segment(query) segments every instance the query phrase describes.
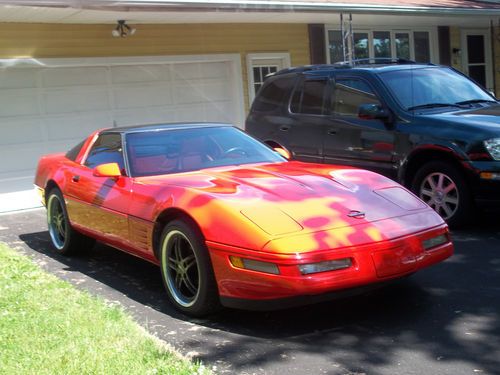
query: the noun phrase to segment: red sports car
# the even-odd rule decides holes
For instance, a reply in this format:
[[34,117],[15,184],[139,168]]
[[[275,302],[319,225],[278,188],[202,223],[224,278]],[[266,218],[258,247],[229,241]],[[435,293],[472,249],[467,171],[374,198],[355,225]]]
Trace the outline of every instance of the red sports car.
[[59,253],[66,254],[89,247],[98,240],[159,265],[168,296],[177,308],[193,316],[199,316],[212,312],[221,305],[252,309],[271,309],[321,300],[401,277],[448,258],[454,252],[446,224],[432,209],[394,181],[368,171],[346,167],[290,161],[283,157],[284,149],[272,150],[233,126],[218,124],[166,124],[107,129],[96,132],[65,154],[47,155],[39,161],[35,183],[47,208],[48,228],[53,245]]

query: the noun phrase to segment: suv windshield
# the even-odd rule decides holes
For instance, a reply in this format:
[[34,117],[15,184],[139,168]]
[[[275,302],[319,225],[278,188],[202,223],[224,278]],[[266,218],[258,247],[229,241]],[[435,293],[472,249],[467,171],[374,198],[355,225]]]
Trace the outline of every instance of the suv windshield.
[[479,86],[472,81],[448,68],[440,68],[430,67],[428,68],[418,68],[384,72],[379,75],[394,96],[406,110],[421,108],[427,108],[453,106],[482,102],[495,102],[493,97],[489,95]]

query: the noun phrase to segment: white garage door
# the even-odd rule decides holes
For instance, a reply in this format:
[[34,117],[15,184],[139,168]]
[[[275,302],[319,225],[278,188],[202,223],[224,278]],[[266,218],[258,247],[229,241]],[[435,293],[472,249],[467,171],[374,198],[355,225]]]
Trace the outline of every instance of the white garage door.
[[38,157],[47,153],[66,151],[93,130],[105,127],[151,123],[195,121],[229,122],[243,127],[244,116],[239,55],[207,55],[201,56],[67,59],[25,60],[21,62],[3,60],[4,66],[0,70],[0,212],[6,210],[6,205],[22,208],[22,202],[12,203],[12,194],[32,189],[33,177]]

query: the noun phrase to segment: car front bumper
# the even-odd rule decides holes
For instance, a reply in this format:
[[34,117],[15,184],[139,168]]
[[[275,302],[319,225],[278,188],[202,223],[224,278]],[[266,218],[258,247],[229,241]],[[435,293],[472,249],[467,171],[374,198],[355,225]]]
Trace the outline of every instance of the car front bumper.
[[474,199],[478,205],[486,207],[496,206],[500,208],[500,161],[479,161],[477,162],[472,162],[468,164],[469,174],[469,182]]
[[[450,241],[447,226],[443,224],[429,229],[397,238],[354,246],[306,253],[285,254],[262,252],[238,248],[207,242],[218,286],[222,304],[226,306],[257,310],[270,310],[332,299],[336,297],[355,294],[416,272],[421,269],[442,261],[453,254],[453,245]],[[300,272],[299,265],[335,260],[349,258],[353,264],[348,268],[304,275]],[[279,270],[279,274],[273,274],[235,267],[230,260],[232,256],[275,264]],[[422,242],[440,235],[446,235],[446,242],[427,250],[423,248]]]

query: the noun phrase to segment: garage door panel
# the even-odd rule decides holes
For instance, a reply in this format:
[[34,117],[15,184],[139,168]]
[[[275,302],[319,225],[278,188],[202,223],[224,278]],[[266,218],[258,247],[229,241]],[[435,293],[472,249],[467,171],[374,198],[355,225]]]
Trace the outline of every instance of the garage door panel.
[[5,145],[0,148],[0,160],[2,161],[0,164],[0,173],[13,172],[17,172],[34,170],[37,164],[38,159],[40,155],[43,155],[46,149],[45,145],[40,143],[24,143],[26,144],[9,145]]
[[217,79],[228,79],[228,72],[230,68],[230,64],[226,62],[215,62],[213,63],[204,63],[200,64],[200,70],[201,74],[198,78],[202,79],[206,77],[209,77]]
[[170,85],[155,85],[151,84],[149,85],[142,85],[131,87],[122,87],[113,90],[115,104],[115,108],[119,109],[148,107],[153,106],[168,106],[173,104]]
[[219,122],[234,123],[234,118],[235,116],[233,103],[228,101],[222,101],[218,102],[204,103],[204,110],[206,118],[206,121]]
[[25,68],[21,69],[14,70],[8,69],[0,69],[0,90],[3,89],[28,88],[33,88],[37,87],[37,76],[38,70],[30,68]]
[[0,91],[0,117],[7,117],[35,115],[39,114],[39,102],[36,90],[19,89],[9,89]]
[[230,100],[232,96],[232,91],[229,82],[213,82],[203,86],[204,97],[210,97],[214,101],[221,101]]
[[77,138],[81,139],[87,136],[95,130],[107,127],[111,127],[113,123],[110,114],[106,111],[101,112],[81,114],[79,115],[67,116],[49,117],[44,120],[45,126],[47,130],[47,136],[49,140],[69,140]]
[[111,82],[115,84],[141,82],[167,82],[171,80],[171,76],[169,66],[164,64],[159,64],[157,65],[148,65],[126,66],[117,66],[111,67]]
[[38,117],[30,119],[18,119],[14,118],[2,119],[0,125],[0,130],[1,134],[0,139],[0,146],[17,144],[41,142],[44,138],[44,132],[39,121]]
[[128,126],[142,124],[152,124],[173,122],[177,121],[175,109],[165,109],[160,107],[155,109],[155,108],[140,109],[117,111],[115,112],[114,117],[115,121],[118,126]]
[[58,67],[60,68],[46,68],[41,71],[42,87],[66,87],[90,85],[101,85],[107,83],[107,67],[72,67],[64,68]]
[[76,89],[72,90],[58,90],[46,92],[44,96],[44,100],[45,110],[47,114],[61,114],[68,113],[105,110],[109,109],[110,105],[109,100],[109,95],[107,89],[94,89],[90,90],[86,89]]

